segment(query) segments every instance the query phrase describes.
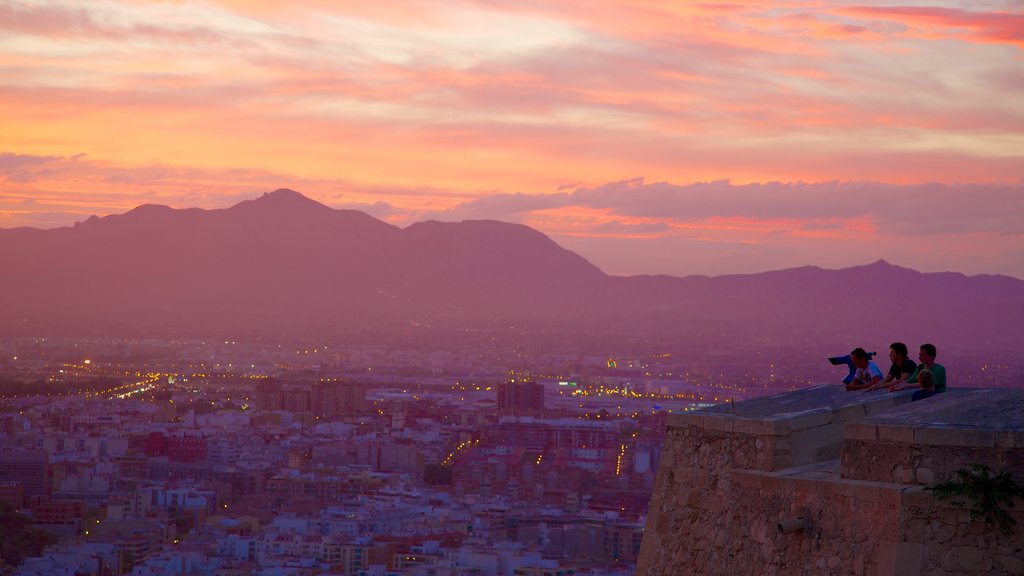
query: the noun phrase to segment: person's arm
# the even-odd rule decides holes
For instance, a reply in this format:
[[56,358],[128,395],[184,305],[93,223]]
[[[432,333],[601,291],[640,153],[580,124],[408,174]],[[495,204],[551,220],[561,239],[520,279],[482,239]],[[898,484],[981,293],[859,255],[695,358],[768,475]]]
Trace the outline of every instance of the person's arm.
[[914,372],[905,379],[890,386],[890,391],[896,391],[919,387],[916,380],[919,369],[916,366]]
[[[900,378],[892,378],[891,380],[887,378],[889,391],[901,390],[906,388],[913,387],[913,385],[907,385],[910,379],[913,374],[909,372],[901,372]],[[879,387],[885,386],[885,383],[879,385]]]
[[871,375],[871,380],[866,384],[865,388],[869,390],[873,389],[877,385],[881,382],[881,375],[877,374]]
[[863,388],[863,382],[860,376],[860,372],[858,371],[853,379],[848,383],[844,385],[847,391],[859,390]]
[[871,384],[863,382],[860,378],[855,378],[850,384],[846,385],[846,390],[850,391],[863,390],[868,388]]
[[891,385],[896,382],[894,375],[888,372],[884,380],[880,380],[875,379],[873,384],[872,384],[866,389],[871,390],[879,390],[887,387]]
[[862,390],[869,389],[876,384],[881,381],[881,373],[876,368],[874,371],[870,370],[866,370],[869,380],[865,381],[862,374],[858,373],[857,377],[847,386],[847,390]]

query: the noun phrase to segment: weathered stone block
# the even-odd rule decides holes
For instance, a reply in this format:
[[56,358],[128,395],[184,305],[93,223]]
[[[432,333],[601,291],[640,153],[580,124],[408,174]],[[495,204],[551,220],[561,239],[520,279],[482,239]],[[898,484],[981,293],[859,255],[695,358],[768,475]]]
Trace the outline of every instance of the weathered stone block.
[[667,415],[666,423],[669,428],[680,428],[692,425],[696,422],[699,416],[695,414],[685,413],[671,413]]
[[916,483],[916,477],[912,469],[900,466],[894,470],[894,480],[899,483],[904,484]]
[[786,451],[773,454],[770,463],[770,470],[780,470],[789,468],[795,465],[794,458],[790,452]]
[[943,558],[943,566],[947,572],[963,572],[973,574],[986,574],[991,571],[993,558],[986,550],[973,546],[959,546],[951,548],[947,551]]
[[696,491],[692,491],[687,494],[685,502],[687,507],[693,509],[699,507],[700,498],[700,494]]
[[856,422],[849,422],[844,425],[843,430],[843,438],[850,440],[860,440],[873,442],[878,439],[878,431],[877,426],[871,424]]
[[747,418],[735,418],[733,430],[735,433],[752,435],[761,435],[767,426],[763,425],[761,420]]
[[728,415],[713,415],[709,414],[703,416],[703,425],[704,429],[725,432],[733,432],[736,419],[734,416]]
[[832,423],[833,414],[831,410],[822,408],[824,409],[815,409],[786,415],[786,421],[791,431],[796,431],[823,426]]
[[722,512],[723,508],[723,499],[716,495],[711,495],[709,494],[701,497],[699,506],[703,509],[716,515]]
[[893,572],[902,576],[919,576],[921,573],[922,559],[922,544],[918,543],[901,542],[896,544],[894,558]]
[[826,481],[821,481],[817,483],[816,490],[817,494],[826,498],[827,499],[831,499],[835,493],[836,488],[835,477]]
[[1024,574],[1024,556],[1016,556],[1004,555],[997,558],[997,564],[996,568],[1007,574]]
[[921,487],[910,487],[903,491],[904,504],[909,507],[918,507],[918,508],[930,506],[935,504],[936,500],[932,494]]
[[833,417],[833,421],[844,422],[850,421],[862,418],[866,415],[866,411],[864,405],[860,404],[854,404],[840,407],[834,411]]
[[706,429],[705,422],[705,415],[699,413],[691,413],[679,414],[680,429],[684,431],[686,440],[692,440],[694,435]]
[[731,478],[734,483],[740,486],[758,491],[762,490],[764,483],[764,475],[756,472],[743,470],[733,470]]
[[871,503],[877,503],[881,500],[879,484],[874,482],[868,482],[852,480],[837,481],[836,489],[836,493],[855,499]]
[[780,420],[772,418],[759,419],[745,418],[736,418],[736,423],[734,427],[734,432],[759,436],[781,436],[789,433],[789,426],[780,425]]
[[806,428],[791,436],[790,444],[791,448],[793,465],[800,465],[838,458],[842,447],[842,428],[837,425],[824,425],[813,428]]
[[931,530],[930,523],[924,519],[919,518],[908,521],[904,529],[903,535],[908,542],[917,543],[927,542],[931,534]]
[[936,543],[943,543],[952,539],[956,534],[956,526],[938,519],[933,519],[930,523],[932,537]]
[[788,478],[788,482],[784,485],[784,489],[796,492],[795,496],[799,499],[802,498],[806,498],[817,493],[817,487],[818,481],[812,478],[796,477]]
[[897,510],[902,505],[903,495],[903,491],[900,487],[883,486],[885,485],[879,487],[879,492],[880,500],[883,505],[891,510]]
[[935,482],[935,474],[934,470],[927,468],[917,468],[914,472],[915,481],[921,484],[931,484]]
[[897,405],[894,395],[884,395],[876,398],[864,405],[865,411],[868,416],[870,416],[884,412],[889,410],[893,407]]
[[882,442],[896,442],[909,444],[915,442],[915,437],[914,428],[909,426],[895,425],[878,425],[878,440]]
[[[894,571],[896,551],[896,543],[892,542],[880,542],[875,549],[873,556],[877,559],[876,576],[902,576]],[[872,555],[869,550],[868,555]]]
[[1024,448],[1024,433],[1017,431],[1006,430],[995,432],[995,443],[996,447],[1009,449],[1016,448]]
[[776,436],[783,436],[787,435],[791,432],[791,428],[786,417],[782,416],[777,416],[766,419],[766,422],[769,422],[771,427],[771,435]]
[[941,426],[929,426],[915,429],[914,441],[920,444],[942,446],[991,447],[995,447],[995,435],[993,431],[968,428]]

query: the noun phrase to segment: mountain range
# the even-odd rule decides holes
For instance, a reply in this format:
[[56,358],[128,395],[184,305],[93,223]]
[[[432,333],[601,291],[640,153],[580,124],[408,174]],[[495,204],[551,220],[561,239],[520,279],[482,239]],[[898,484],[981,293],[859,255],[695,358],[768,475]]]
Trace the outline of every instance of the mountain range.
[[724,342],[739,339],[795,342],[824,338],[848,341],[932,340],[977,348],[1015,346],[1024,339],[1024,281],[1005,276],[922,273],[882,261],[834,271],[811,266],[765,273],[718,276],[612,276],[528,226],[493,221],[421,222],[401,229],[358,211],[333,209],[284,188],[222,210],[179,209],[147,204],[123,214],[90,218],[71,227],[44,230],[25,228],[0,230],[0,260],[6,273],[0,285],[0,333],[8,335],[47,334],[221,334],[237,331],[271,334],[327,334],[351,329],[426,326],[455,329],[497,329],[672,333]]

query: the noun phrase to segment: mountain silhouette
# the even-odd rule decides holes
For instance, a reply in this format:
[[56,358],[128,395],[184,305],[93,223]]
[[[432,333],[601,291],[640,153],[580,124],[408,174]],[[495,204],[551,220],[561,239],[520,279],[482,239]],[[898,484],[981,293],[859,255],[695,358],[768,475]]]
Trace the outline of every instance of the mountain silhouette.
[[712,277],[610,276],[530,227],[494,221],[422,222],[401,229],[358,211],[333,209],[291,190],[281,189],[221,210],[178,209],[146,204],[123,214],[90,218],[72,227],[43,230],[25,228],[0,230],[0,259],[9,273],[0,284],[0,333],[11,335],[42,334],[197,334],[242,331],[270,334],[325,334],[352,329],[429,325],[460,329],[507,327],[617,332],[684,333],[708,339],[762,338],[777,342],[841,336],[847,340],[889,341],[894,333],[906,338],[967,342],[979,347],[1012,345],[1024,337],[1024,282],[1004,276],[922,273],[882,261],[834,271],[810,266],[766,273]]

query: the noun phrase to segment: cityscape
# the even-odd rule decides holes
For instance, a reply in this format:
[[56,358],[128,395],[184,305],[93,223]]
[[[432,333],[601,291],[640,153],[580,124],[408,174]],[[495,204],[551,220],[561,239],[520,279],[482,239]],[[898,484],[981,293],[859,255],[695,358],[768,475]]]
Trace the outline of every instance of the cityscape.
[[[239,340],[12,338],[0,345],[0,498],[30,516],[32,529],[48,535],[24,550],[16,575],[313,574],[432,576],[485,575],[634,574],[668,415],[805,387],[812,382],[779,378],[772,372],[796,373],[789,363],[758,365],[713,358],[725,370],[714,374],[699,367],[708,359],[661,354],[616,357],[541,354],[467,346],[461,350],[283,343]],[[991,365],[974,375],[976,385],[1023,376],[1020,366]],[[822,369],[836,381],[845,374],[821,360]]]
[[[3,343],[2,496],[32,514],[33,525],[59,537],[44,557],[25,560],[17,573],[165,574],[205,570],[212,574],[513,574],[633,574],[668,413],[746,398],[748,390],[687,371],[670,354],[641,358],[572,357],[490,358],[480,354],[374,348],[293,347],[249,342],[68,340],[22,339]],[[11,385],[36,380],[29,391]]]

